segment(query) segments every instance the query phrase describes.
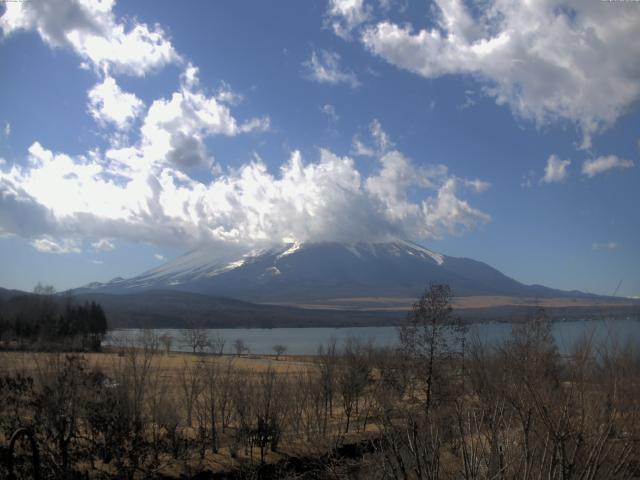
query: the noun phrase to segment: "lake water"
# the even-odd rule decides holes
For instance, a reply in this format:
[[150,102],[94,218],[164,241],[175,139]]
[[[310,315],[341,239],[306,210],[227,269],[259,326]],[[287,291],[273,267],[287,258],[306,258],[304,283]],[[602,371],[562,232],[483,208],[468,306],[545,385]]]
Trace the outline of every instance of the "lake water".
[[[396,327],[348,327],[346,328],[284,328],[262,329],[213,329],[208,331],[210,335],[222,335],[226,341],[225,352],[232,353],[232,343],[237,339],[242,339],[253,354],[273,354],[273,346],[277,344],[286,345],[288,354],[316,354],[319,345],[326,344],[334,337],[341,346],[350,337],[355,337],[364,342],[372,341],[376,346],[390,346],[398,344],[398,331]],[[560,351],[564,353],[570,351],[576,341],[587,335],[592,335],[597,342],[617,342],[621,344],[632,342],[640,345],[640,320],[633,318],[625,319],[557,322],[552,325],[552,331]],[[468,335],[477,337],[487,344],[494,344],[508,338],[514,325],[507,323],[484,323],[470,325]],[[142,331],[138,329],[120,329],[109,332],[103,344],[116,345],[125,342],[138,345],[142,337]],[[166,334],[173,338],[172,351],[190,351],[190,348],[181,342],[182,331],[178,329],[154,329],[153,332],[158,336]]]

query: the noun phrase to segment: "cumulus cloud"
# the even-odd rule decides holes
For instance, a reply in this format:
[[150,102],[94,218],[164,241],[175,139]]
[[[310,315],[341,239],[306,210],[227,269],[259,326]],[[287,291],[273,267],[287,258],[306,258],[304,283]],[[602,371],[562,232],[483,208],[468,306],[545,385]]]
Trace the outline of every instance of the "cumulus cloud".
[[97,251],[112,251],[116,248],[114,244],[111,240],[107,239],[101,239],[91,244],[93,248]]
[[353,29],[359,26],[371,18],[371,10],[364,2],[364,0],[330,0],[327,15],[327,22],[333,30],[335,34],[347,40],[351,38],[351,33]]
[[62,241],[58,241],[48,236],[43,236],[45,237],[37,238],[31,241],[31,245],[40,252],[45,253],[63,254],[72,253],[78,253],[81,251],[76,242],[72,240],[64,239]]
[[101,125],[110,124],[114,125],[118,130],[125,130],[130,127],[134,119],[140,115],[145,104],[134,94],[122,91],[114,79],[107,75],[102,82],[95,85],[92,89],[88,91],[89,107],[89,111],[93,118]]
[[336,52],[321,49],[316,51],[312,51],[311,56],[303,65],[306,77],[319,83],[325,83],[335,85],[343,83],[348,85],[353,88],[359,87],[360,83],[355,74],[351,71],[342,67],[340,64],[341,56]]
[[594,159],[589,159],[584,161],[582,167],[582,173],[590,178],[591,178],[597,175],[613,169],[626,169],[634,166],[634,162],[630,160],[622,159],[614,155],[609,155],[607,156],[601,156]]
[[538,0],[527,2],[514,2],[503,0],[490,0],[480,15],[471,12],[464,0],[435,0],[435,26],[416,31],[411,26],[382,21],[367,26],[360,39],[369,51],[396,66],[429,78],[455,74],[471,75],[481,82],[485,93],[495,98],[498,104],[507,104],[518,117],[532,120],[538,124],[564,120],[575,123],[583,133],[582,148],[589,148],[592,135],[610,126],[640,98],[640,63],[628,59],[640,57],[640,43],[627,41],[640,35],[640,10],[631,4],[612,7],[606,2],[585,2],[581,0]]
[[227,104],[232,106],[240,104],[244,101],[244,96],[238,92],[234,91],[228,83],[223,81],[217,92],[216,99],[219,103]]
[[557,155],[553,154],[547,159],[547,163],[545,169],[545,174],[541,180],[541,182],[548,183],[560,183],[565,181],[568,176],[568,172],[567,167],[571,164],[571,160],[562,160]]
[[165,162],[178,168],[183,169],[212,163],[204,141],[206,137],[213,135],[235,136],[244,133],[268,130],[270,125],[269,118],[254,118],[242,123],[238,122],[227,105],[220,102],[216,96],[209,96],[200,88],[197,68],[189,64],[181,78],[181,86],[170,98],[154,100],[148,110],[142,124],[140,145],[134,149],[128,147],[110,152],[110,157],[132,164],[147,162]]
[[361,156],[374,157],[376,153],[374,149],[364,144],[358,137],[359,136],[355,136],[352,140],[351,153],[356,156]]
[[159,261],[165,261],[166,259],[166,257],[164,255],[157,253],[155,255],[154,253],[154,258]]
[[394,146],[387,133],[383,129],[380,123],[377,119],[374,119],[370,126],[370,131],[372,136],[374,140],[377,145],[380,152],[385,152]]
[[471,188],[474,192],[479,193],[483,193],[491,188],[491,183],[484,181],[480,179],[476,179],[472,180],[463,180],[464,185],[469,188]]
[[375,119],[370,123],[369,128],[370,144],[363,143],[360,139],[358,135],[354,136],[352,140],[351,153],[357,156],[364,156],[373,157],[377,155],[381,156],[395,147],[388,134],[382,127],[378,119]]
[[466,230],[471,230],[475,228],[480,224],[491,222],[491,216],[483,212],[470,206],[468,202],[460,199],[457,195],[458,181],[456,178],[448,178],[438,190],[437,197],[427,199],[422,206],[426,221],[425,232],[442,228],[449,234],[458,234]]
[[[130,168],[124,163],[97,152],[75,157],[54,152],[35,142],[29,150],[28,164],[0,172],[0,232],[31,238],[37,248],[54,252],[71,251],[78,246],[72,239],[122,239],[186,247],[207,243],[230,247],[267,245],[295,239],[302,241],[367,241],[397,237],[426,240],[464,232],[490,220],[489,215],[472,207],[459,193],[468,181],[449,175],[445,165],[417,165],[395,148],[377,154],[378,165],[367,177],[360,173],[352,158],[321,149],[317,161],[305,162],[299,152],[294,151],[275,173],[258,158],[205,182],[196,180],[169,164],[141,161],[146,168]],[[110,246],[112,240],[96,240],[92,246],[103,249]]]
[[38,0],[21,2],[6,2],[6,10],[0,19],[0,28],[5,36],[21,30],[36,31],[45,42],[53,47],[69,47],[98,71],[107,70],[114,73],[122,73],[139,76],[172,62],[181,61],[165,33],[157,24],[152,27],[134,20],[126,23],[117,20],[113,12],[115,0],[103,0],[98,2],[89,0]]

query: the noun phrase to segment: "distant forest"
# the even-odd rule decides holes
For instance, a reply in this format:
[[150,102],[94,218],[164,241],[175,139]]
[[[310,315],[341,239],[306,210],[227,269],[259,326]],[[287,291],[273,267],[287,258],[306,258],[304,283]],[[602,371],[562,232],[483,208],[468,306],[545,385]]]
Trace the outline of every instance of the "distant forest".
[[31,294],[27,293],[6,298],[0,297],[0,347],[5,348],[15,348],[22,349],[36,347],[40,349],[53,349],[61,347],[74,350],[98,351],[108,327],[106,315],[101,305],[95,302],[78,303],[72,296],[56,296],[54,288],[38,284]]

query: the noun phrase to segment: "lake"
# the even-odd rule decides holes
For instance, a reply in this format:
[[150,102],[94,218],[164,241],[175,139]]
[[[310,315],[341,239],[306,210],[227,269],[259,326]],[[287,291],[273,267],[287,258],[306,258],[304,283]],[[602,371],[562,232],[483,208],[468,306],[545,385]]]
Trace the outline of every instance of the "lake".
[[[242,339],[253,354],[273,354],[273,346],[277,344],[286,345],[288,354],[316,354],[319,344],[326,344],[334,337],[341,346],[350,337],[355,337],[364,342],[372,341],[376,346],[392,346],[398,344],[398,331],[396,327],[347,327],[343,328],[284,328],[262,329],[208,329],[210,335],[222,335],[226,341],[225,352],[232,353],[232,343],[237,339]],[[633,318],[626,319],[553,322],[552,331],[561,353],[569,352],[577,340],[591,334],[597,342],[640,343],[640,320]],[[508,338],[514,325],[510,323],[483,323],[469,325],[468,337],[476,336],[488,344],[494,344]],[[103,345],[116,345],[125,342],[136,345],[141,343],[142,329],[117,329],[109,332]],[[181,342],[181,329],[153,329],[154,333],[159,336],[166,334],[173,338],[172,351],[190,351],[190,348]]]

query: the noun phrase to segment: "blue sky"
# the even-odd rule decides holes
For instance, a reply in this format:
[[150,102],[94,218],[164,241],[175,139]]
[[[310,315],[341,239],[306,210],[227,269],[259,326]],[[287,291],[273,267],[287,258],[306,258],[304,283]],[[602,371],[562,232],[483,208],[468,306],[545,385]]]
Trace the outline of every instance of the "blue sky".
[[204,243],[223,250],[290,241],[359,241],[406,237],[442,253],[485,261],[520,281],[610,295],[622,279],[619,295],[640,296],[639,139],[640,45],[627,40],[640,36],[640,7],[637,3],[540,0],[519,6],[502,0],[417,2],[356,0],[252,2],[83,2],[60,0],[0,4],[0,239],[0,287],[31,289],[38,280],[63,289],[119,276],[132,276]]

